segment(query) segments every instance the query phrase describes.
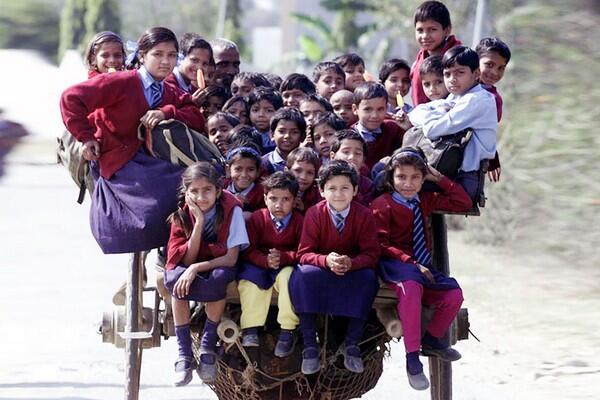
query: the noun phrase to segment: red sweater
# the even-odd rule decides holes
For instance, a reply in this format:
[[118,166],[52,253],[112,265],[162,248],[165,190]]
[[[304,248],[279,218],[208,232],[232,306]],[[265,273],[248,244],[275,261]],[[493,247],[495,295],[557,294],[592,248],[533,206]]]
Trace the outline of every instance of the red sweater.
[[[265,207],[264,198],[264,189],[262,185],[257,181],[252,189],[245,197],[245,201],[242,202],[243,206],[242,207],[243,211],[248,212],[253,212]],[[226,188],[231,184],[231,179],[226,179],[223,186]]]
[[361,204],[367,208],[373,199],[374,189],[375,189],[373,183],[371,179],[363,175],[359,175],[358,191],[354,199],[357,202]]
[[314,182],[303,194],[301,197],[304,206],[303,210],[298,210],[303,216],[309,208],[315,205],[322,200],[323,200],[316,182]]
[[376,140],[367,144],[367,155],[365,160],[365,164],[369,170],[382,158],[391,155],[397,148],[401,147],[404,132],[393,120],[384,120],[381,126],[382,132]]
[[260,210],[255,211],[247,222],[247,228],[250,244],[242,256],[244,260],[262,268],[268,269],[267,257],[270,249],[275,248],[281,252],[280,266],[288,266],[297,263],[297,259],[296,254],[302,230],[303,222],[303,216],[299,213],[294,211],[287,227],[281,232],[277,231],[272,221],[268,209],[264,208]]
[[[216,241],[212,243],[201,241],[200,249],[198,254],[197,261],[203,261],[208,260],[225,255],[227,252],[227,240],[234,208],[237,206],[241,207],[240,202],[232,195],[228,191],[223,191],[219,201],[220,201],[223,208],[223,220],[219,228]],[[167,248],[167,260],[166,269],[173,269],[179,264],[186,253],[188,248],[188,237],[186,237],[184,229],[177,223],[172,223],[170,235]],[[186,205],[184,209],[188,214],[193,226],[195,219]]]
[[[413,259],[413,234],[412,234],[414,215],[411,209],[395,201],[389,192],[380,196],[371,203],[371,207],[376,220],[378,237],[381,248],[381,256],[387,258],[393,258],[406,263],[416,263]],[[472,206],[472,202],[468,195],[460,185],[453,182],[444,176],[438,184],[442,189],[444,193],[424,192],[419,193],[422,214],[425,219],[429,217],[433,210],[466,211]],[[430,237],[426,234],[427,248],[431,249]]]
[[[411,84],[411,96],[414,108],[415,107],[420,104],[430,102],[423,89],[420,74],[420,67],[424,60],[430,55],[428,51],[420,49],[412,66],[410,74]],[[463,44],[453,35],[447,36],[447,38],[440,54],[442,56],[448,49]]]
[[332,251],[342,255],[350,256],[352,263],[352,270],[367,268],[375,268],[380,252],[375,223],[371,210],[354,201],[352,202],[349,214],[345,221],[345,226],[341,233],[337,231],[331,219],[326,200],[323,200],[308,210],[305,216],[303,229],[298,250],[299,264],[310,264],[327,269],[326,258]]
[[[84,142],[95,139],[100,140],[101,152],[99,162],[101,175],[108,179],[135,155],[142,143],[137,136],[137,129],[140,123],[140,119],[150,108],[144,95],[142,82],[136,70],[100,75],[66,89],[62,94],[60,103],[62,118],[66,127],[79,141]],[[204,130],[204,118],[192,100],[191,96],[168,85],[164,85],[162,101],[158,109],[164,113],[167,119],[178,119],[199,132]],[[87,117],[95,111],[95,126]]]

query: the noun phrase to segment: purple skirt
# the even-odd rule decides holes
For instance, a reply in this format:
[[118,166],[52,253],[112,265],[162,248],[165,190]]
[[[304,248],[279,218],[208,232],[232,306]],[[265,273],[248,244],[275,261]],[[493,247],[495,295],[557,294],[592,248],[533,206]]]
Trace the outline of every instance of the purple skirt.
[[327,314],[366,320],[379,287],[377,276],[373,269],[363,269],[349,272],[342,276],[338,276],[330,270],[311,265],[299,265],[292,273],[289,284],[290,296],[296,313],[306,313]]
[[93,162],[92,169],[95,185],[90,211],[90,224],[93,236],[105,254],[138,252],[166,245],[169,237],[169,226],[166,219],[176,208],[177,191],[181,180],[182,167],[160,159],[151,157],[142,149],[108,180],[98,175],[98,166]]
[[407,281],[413,281],[417,282],[426,288],[436,290],[448,290],[460,288],[457,282],[454,278],[449,277],[434,269],[430,268],[435,281],[435,283],[430,282],[421,272],[416,265],[410,263],[406,263],[393,259],[381,259],[379,263],[378,271],[382,280],[388,283],[397,283]]
[[270,288],[274,285],[276,279],[281,269],[268,269],[262,268],[250,263],[242,263],[238,271],[237,280],[247,280],[255,284],[261,289],[266,290]]
[[[227,287],[229,283],[235,280],[236,274],[236,267],[218,267],[210,271],[199,273],[194,280],[191,285],[187,296],[180,299],[185,300],[189,300],[201,302],[211,302],[221,300],[226,298]],[[173,269],[165,271],[165,286],[173,296],[173,289],[175,284],[187,267],[182,264]]]

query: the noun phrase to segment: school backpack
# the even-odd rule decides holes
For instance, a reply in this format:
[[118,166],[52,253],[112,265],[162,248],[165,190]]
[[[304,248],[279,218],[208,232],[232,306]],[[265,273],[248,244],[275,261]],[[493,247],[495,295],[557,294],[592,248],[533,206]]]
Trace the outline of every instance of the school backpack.
[[80,205],[83,202],[86,190],[91,194],[94,189],[94,182],[89,170],[89,162],[85,160],[82,154],[83,144],[77,140],[71,133],[65,130],[60,137],[57,137],[58,146],[56,151],[57,155],[57,163],[62,164],[68,171],[71,177],[79,189],[77,201]]
[[434,141],[432,141],[425,136],[422,127],[414,127],[405,132],[403,138],[402,147],[409,146],[421,148],[425,154],[428,162],[431,165],[441,173],[451,179],[455,179],[462,164],[465,147],[473,134],[473,130],[469,128],[454,134],[444,136]]
[[216,168],[219,173],[224,174],[225,168],[224,169],[225,162],[218,148],[203,134],[195,131],[186,126],[183,122],[173,119],[159,122],[150,132],[142,123],[138,128],[138,138],[144,143],[147,150],[152,156],[169,161],[180,166],[186,167],[200,161],[206,161],[212,164]]

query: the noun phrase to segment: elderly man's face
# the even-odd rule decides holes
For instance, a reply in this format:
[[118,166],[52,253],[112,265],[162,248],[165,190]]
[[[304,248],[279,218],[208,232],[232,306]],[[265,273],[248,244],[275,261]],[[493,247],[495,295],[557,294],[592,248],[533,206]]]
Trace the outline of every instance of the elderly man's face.
[[238,51],[234,49],[226,49],[228,50],[218,51],[218,50],[214,52],[215,68],[214,77],[216,81],[226,87],[230,87],[234,77],[240,70],[240,57]]

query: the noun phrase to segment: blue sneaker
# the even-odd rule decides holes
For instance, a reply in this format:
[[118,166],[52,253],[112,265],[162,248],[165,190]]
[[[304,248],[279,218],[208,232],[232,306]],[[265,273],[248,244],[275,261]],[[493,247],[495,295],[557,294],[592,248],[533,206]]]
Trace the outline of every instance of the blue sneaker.
[[406,356],[407,361],[406,365],[407,373],[408,380],[411,387],[416,390],[426,390],[429,386],[429,382],[423,371],[423,366],[419,359],[419,353],[415,351],[416,352],[407,353]]
[[276,357],[282,358],[288,356],[294,352],[295,342],[293,332],[288,330],[281,330],[276,344],[274,353]]
[[211,383],[215,380],[217,372],[217,356],[215,352],[211,350],[205,349],[200,349],[200,364],[197,369],[197,373],[201,380],[205,383]]
[[190,383],[192,379],[192,373],[195,366],[195,362],[193,358],[187,357],[181,357],[177,359],[174,366],[175,368],[174,380],[173,381],[174,386],[184,386]]
[[459,352],[451,347],[448,343],[441,339],[437,338],[426,332],[422,339],[422,345],[421,354],[425,356],[432,357],[436,357],[444,361],[450,362],[459,360],[462,356]]
[[345,368],[352,372],[357,373],[362,373],[364,370],[364,365],[361,356],[360,348],[356,345],[348,345],[344,343],[343,346],[342,352],[344,359],[344,364]]
[[302,361],[301,370],[304,375],[310,375],[316,373],[320,370],[319,349],[315,347],[308,347],[303,350],[302,355]]

